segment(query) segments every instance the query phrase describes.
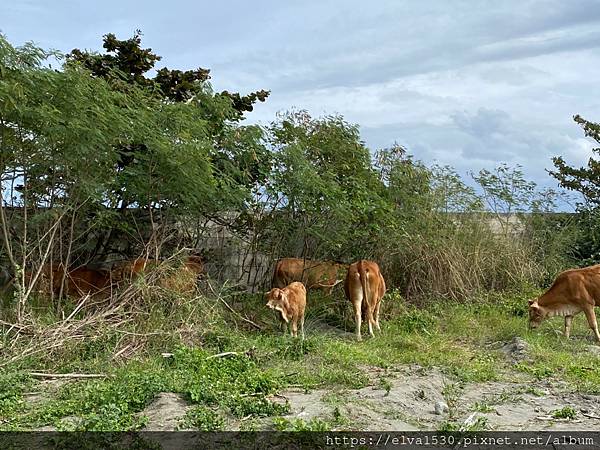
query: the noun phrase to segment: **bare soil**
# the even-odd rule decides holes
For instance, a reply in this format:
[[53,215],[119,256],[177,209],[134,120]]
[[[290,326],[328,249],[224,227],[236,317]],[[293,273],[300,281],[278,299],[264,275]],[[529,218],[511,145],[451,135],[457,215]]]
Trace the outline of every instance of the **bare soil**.
[[[458,383],[438,369],[427,369],[417,366],[403,366],[390,369],[366,368],[371,381],[369,386],[359,389],[317,389],[309,391],[290,389],[270,400],[289,403],[291,411],[287,418],[309,420],[318,418],[331,422],[336,412],[342,416],[345,423],[338,428],[346,430],[394,430],[399,431],[422,430],[439,430],[446,421],[462,425],[480,420],[485,429],[506,431],[519,430],[587,430],[600,428],[600,396],[583,394],[571,391],[563,382],[528,382],[518,379],[513,382]],[[190,407],[178,394],[162,393],[141,414],[148,416],[147,430],[173,430]],[[574,419],[557,419],[552,417],[552,413],[567,406],[575,409],[576,415]],[[449,411],[439,415],[434,412],[435,402],[446,402]],[[239,429],[242,422],[231,419],[227,425],[232,429]],[[260,426],[269,428],[271,421],[267,419],[259,421]]]

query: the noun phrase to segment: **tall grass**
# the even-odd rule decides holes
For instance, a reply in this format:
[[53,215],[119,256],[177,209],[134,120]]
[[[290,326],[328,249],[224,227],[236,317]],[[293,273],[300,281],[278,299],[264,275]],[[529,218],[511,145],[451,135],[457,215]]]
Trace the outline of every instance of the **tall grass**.
[[[522,224],[519,228],[509,229],[505,232],[499,232],[490,227],[490,215],[474,214],[458,216],[438,214],[428,220],[423,220],[399,237],[395,246],[382,253],[381,257],[388,285],[398,288],[408,299],[438,298],[465,300],[479,293],[493,291],[514,291],[531,286],[541,287],[550,280],[561,270],[573,265],[567,248],[575,232],[569,228],[561,230],[543,240],[530,231],[529,217],[521,216]],[[537,223],[537,227],[543,229],[545,223]]]

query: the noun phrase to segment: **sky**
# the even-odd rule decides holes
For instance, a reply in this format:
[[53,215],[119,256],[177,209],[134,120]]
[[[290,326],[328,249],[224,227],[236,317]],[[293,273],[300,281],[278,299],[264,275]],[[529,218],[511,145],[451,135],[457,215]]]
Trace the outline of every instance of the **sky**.
[[185,69],[210,68],[214,89],[246,93],[261,89],[271,90],[270,98],[248,115],[248,122],[267,124],[279,113],[293,108],[307,110],[311,115],[340,114],[360,127],[362,138],[372,150],[399,144],[425,163],[453,166],[462,176],[504,163],[522,165],[527,177],[545,188],[557,185],[545,170],[553,168],[551,158],[561,154],[570,165],[585,165],[594,145],[572,118],[576,113],[591,121],[600,122],[600,0],[435,1],[275,0],[205,2],[176,0],[139,2],[107,0],[91,2],[70,0],[0,0],[0,30],[13,45],[31,41],[43,47],[67,52],[74,48],[101,50],[101,35],[112,32],[122,39],[131,37],[136,29],[142,29],[144,45],[163,57],[157,67]]

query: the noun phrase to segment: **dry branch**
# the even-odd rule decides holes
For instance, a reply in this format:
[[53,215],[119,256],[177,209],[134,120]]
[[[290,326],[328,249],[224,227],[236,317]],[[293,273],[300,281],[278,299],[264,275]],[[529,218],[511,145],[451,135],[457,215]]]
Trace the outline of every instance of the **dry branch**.
[[243,316],[232,308],[222,297],[219,297],[220,300],[227,308],[229,310],[237,316],[242,320],[248,323],[249,323],[259,330],[263,331],[262,330],[262,327],[249,319]]
[[217,358],[221,357],[237,355],[240,353],[233,351],[228,351],[230,352],[225,352],[213,355],[210,356],[205,359],[208,359]]
[[109,377],[109,375],[103,374],[92,374],[70,373],[62,374],[56,373],[34,372],[30,372],[29,375],[33,377],[40,378],[104,378]]

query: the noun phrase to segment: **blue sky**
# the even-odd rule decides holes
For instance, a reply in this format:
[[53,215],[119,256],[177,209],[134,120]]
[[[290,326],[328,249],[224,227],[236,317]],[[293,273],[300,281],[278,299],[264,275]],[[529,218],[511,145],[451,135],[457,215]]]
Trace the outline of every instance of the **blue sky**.
[[101,50],[101,35],[113,31],[119,38],[129,38],[137,27],[144,32],[143,44],[164,57],[158,65],[184,69],[203,67],[211,69],[214,89],[247,92],[263,88],[272,90],[267,103],[259,104],[247,119],[252,122],[269,123],[277,112],[292,108],[305,109],[315,116],[337,112],[360,126],[363,138],[372,150],[398,142],[424,162],[452,165],[462,174],[503,163],[521,164],[529,178],[544,186],[556,185],[544,170],[552,167],[551,156],[561,155],[572,164],[585,164],[594,144],[571,119],[574,114],[600,122],[600,0],[551,1],[376,1],[242,1],[198,2],[177,0],[136,2],[105,0],[101,2],[14,0],[0,3],[0,29],[14,45],[29,41],[66,52],[74,47]]

